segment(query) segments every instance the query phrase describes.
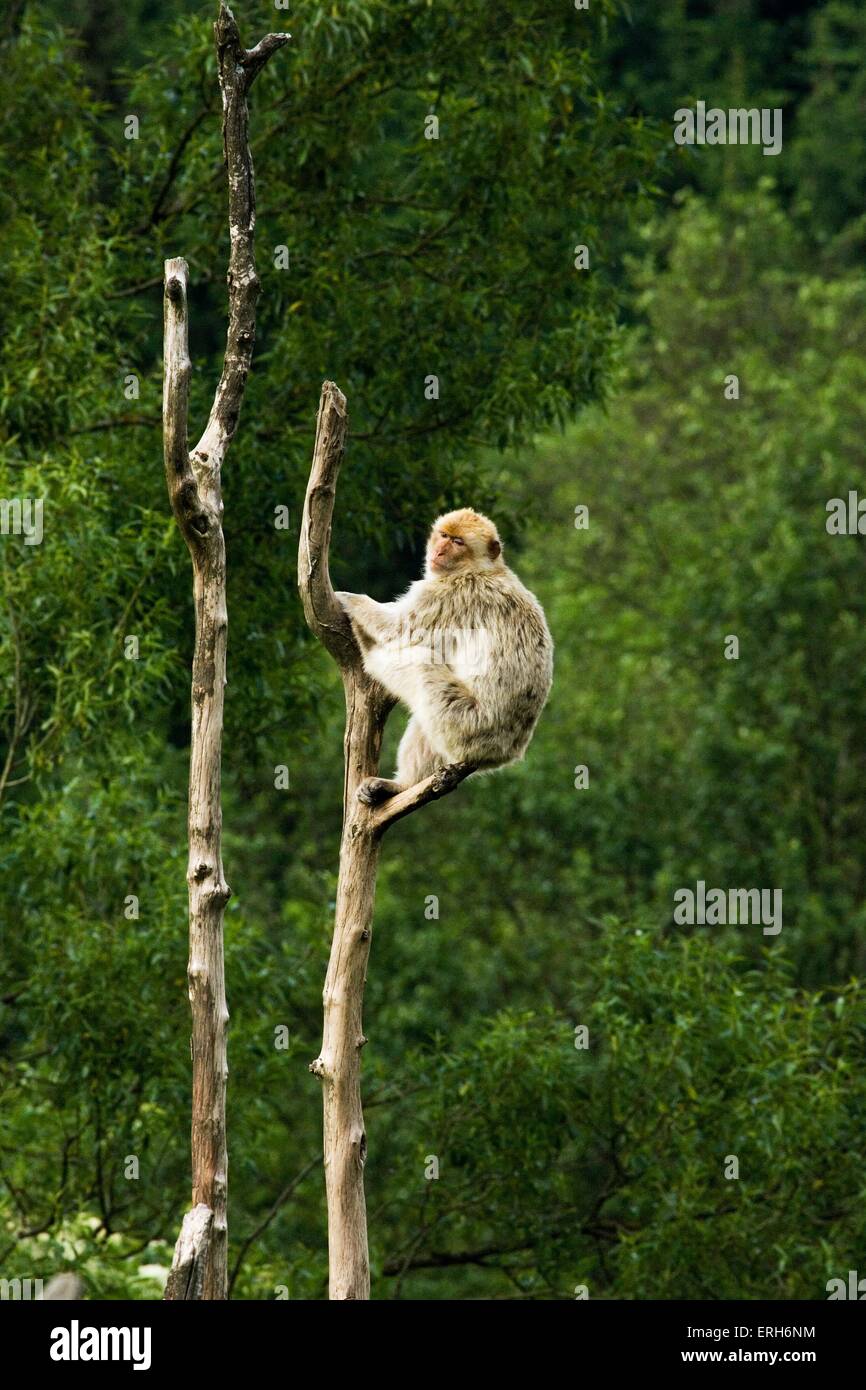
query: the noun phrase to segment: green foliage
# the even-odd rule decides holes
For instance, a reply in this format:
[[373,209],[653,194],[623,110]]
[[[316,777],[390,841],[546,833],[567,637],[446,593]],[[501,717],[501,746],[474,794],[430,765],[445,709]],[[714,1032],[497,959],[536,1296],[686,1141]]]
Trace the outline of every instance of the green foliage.
[[[866,1097],[856,1057],[866,1025],[861,989],[856,984],[826,997],[793,989],[783,957],[770,951],[759,969],[746,967],[733,951],[703,938],[671,940],[653,930],[627,929],[607,920],[603,947],[581,984],[562,982],[573,1006],[567,1015],[509,1011],[474,1025],[464,1044],[417,1058],[410,1074],[426,1085],[418,1102],[396,1106],[387,1136],[389,1186],[403,1171],[404,1203],[388,1206],[392,1236],[382,1268],[411,1297],[436,1297],[447,1269],[452,1296],[569,1298],[584,1283],[593,1298],[818,1298],[835,1270],[852,1264],[862,1230],[862,1180],[855,1137]],[[588,1027],[589,1050],[576,1048],[571,1020]],[[440,1156],[439,1178],[422,1180],[427,1156]],[[384,1185],[378,1174],[372,1179],[374,1200]]]
[[864,157],[863,106],[866,29],[862,7],[851,0],[809,0],[793,5],[743,0],[707,5],[680,0],[661,6],[626,6],[619,21],[604,28],[600,69],[628,109],[649,117],[670,133],[675,111],[704,100],[707,107],[781,110],[783,143],[781,155],[766,157],[757,146],[709,147],[672,147],[663,172],[664,187],[671,191],[688,184],[716,195],[734,189],[747,190],[768,173],[775,178],[808,238],[822,244],[832,244],[840,262],[855,265],[862,261],[864,231],[862,201]]
[[[548,778],[568,786],[573,763],[592,768],[590,790],[577,796],[582,854],[581,897],[591,912],[620,911],[635,892],[667,914],[674,886],[696,882],[781,886],[786,894],[785,931],[805,978],[817,981],[862,966],[862,879],[858,844],[864,831],[862,721],[863,601],[857,538],[828,535],[826,501],[854,487],[864,419],[866,301],[861,273],[831,279],[808,269],[804,248],[767,188],[727,198],[720,209],[694,197],[647,238],[652,248],[635,274],[647,327],[633,339],[624,389],[611,413],[591,412],[563,445],[550,445],[540,466],[550,488],[543,505],[561,524],[550,534],[546,598],[554,636],[561,635],[555,694],[533,760],[548,757]],[[568,530],[576,504],[589,506],[589,530]],[[724,660],[726,635],[738,635],[740,660]],[[725,399],[726,377],[739,377],[740,399]]]
[[864,229],[862,198],[862,173],[866,151],[862,114],[866,95],[866,15],[861,7],[846,0],[833,0],[813,15],[809,42],[805,57],[810,77],[809,90],[799,109],[794,150],[794,167],[802,215],[821,238],[838,233],[839,247],[852,259],[862,252]]

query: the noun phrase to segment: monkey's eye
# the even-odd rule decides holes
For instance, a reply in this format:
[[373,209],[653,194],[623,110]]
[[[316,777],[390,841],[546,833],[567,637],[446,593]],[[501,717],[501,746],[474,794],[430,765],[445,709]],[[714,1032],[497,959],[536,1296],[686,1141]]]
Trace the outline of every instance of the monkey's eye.
[[455,544],[462,547],[465,543],[463,539],[455,536],[451,538]]

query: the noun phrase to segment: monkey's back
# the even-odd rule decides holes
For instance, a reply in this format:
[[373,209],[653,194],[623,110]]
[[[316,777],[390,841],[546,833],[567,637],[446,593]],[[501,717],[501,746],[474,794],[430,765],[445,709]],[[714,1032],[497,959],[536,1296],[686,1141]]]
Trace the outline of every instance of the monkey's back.
[[[476,706],[475,718],[462,730],[459,757],[491,768],[523,757],[552,684],[553,645],[541,605],[506,566],[493,572],[462,576],[449,583],[425,588],[417,594],[421,601],[412,615],[421,630],[442,634],[436,641],[439,658],[471,696]],[[443,725],[442,734],[448,738],[450,756],[454,756],[453,731]]]

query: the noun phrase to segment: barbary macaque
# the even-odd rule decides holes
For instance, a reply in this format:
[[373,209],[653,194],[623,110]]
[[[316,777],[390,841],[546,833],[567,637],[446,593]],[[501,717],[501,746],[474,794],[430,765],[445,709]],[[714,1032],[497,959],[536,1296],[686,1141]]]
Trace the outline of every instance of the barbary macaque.
[[335,596],[349,615],[367,673],[410,709],[411,719],[399,746],[396,779],[370,778],[358,789],[358,796],[369,805],[377,804],[450,764],[471,764],[476,770],[490,770],[522,759],[552,684],[553,645],[541,605],[505,564],[497,528],[488,518],[469,508],[449,512],[435,522],[427,545],[425,574],[396,602],[381,604],[364,595],[341,592]]

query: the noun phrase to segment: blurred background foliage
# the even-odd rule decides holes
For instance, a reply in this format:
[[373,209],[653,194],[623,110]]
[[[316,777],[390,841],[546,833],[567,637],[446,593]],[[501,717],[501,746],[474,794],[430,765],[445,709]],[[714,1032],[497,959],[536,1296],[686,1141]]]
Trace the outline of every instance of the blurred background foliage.
[[[294,588],[297,535],[321,378],[335,378],[348,395],[353,430],[337,507],[333,563],[337,582],[388,599],[417,572],[425,530],[438,509],[468,502],[497,516],[514,566],[544,602],[558,648],[555,688],[525,765],[469,784],[392,832],[383,855],[366,1011],[365,1100],[375,1298],[570,1298],[581,1283],[597,1298],[814,1298],[862,1257],[864,1079],[864,606],[860,538],[827,535],[825,503],[857,486],[866,421],[866,283],[862,272],[866,23],[858,4],[717,0],[652,7],[440,0],[351,0],[333,5],[237,3],[244,41],[285,26],[294,38],[258,81],[252,103],[262,293],[254,370],[225,478],[230,624],[225,779],[230,1085],[232,1296],[322,1298],[327,1292],[318,1087],[306,1070],[318,1047],[340,827],[342,704],[335,670],[305,633]],[[211,5],[194,0],[44,0],[10,5],[1,31],[0,138],[7,157],[0,193],[0,496],[45,498],[43,544],[0,537],[0,1214],[0,1273],[25,1278],[78,1267],[92,1297],[157,1298],[188,1192],[185,820],[191,615],[190,566],[165,498],[160,444],[162,259],[185,254],[192,277],[193,428],[206,417],[224,337],[227,240]],[[679,149],[670,140],[673,110],[695,103],[784,107],[784,151],[774,159],[748,147]],[[696,882],[784,890],[784,930],[673,926],[673,891]],[[572,268],[577,243],[590,246],[590,273]],[[274,790],[276,765],[289,765],[290,791]],[[423,138],[428,113],[440,117],[439,142]]]

